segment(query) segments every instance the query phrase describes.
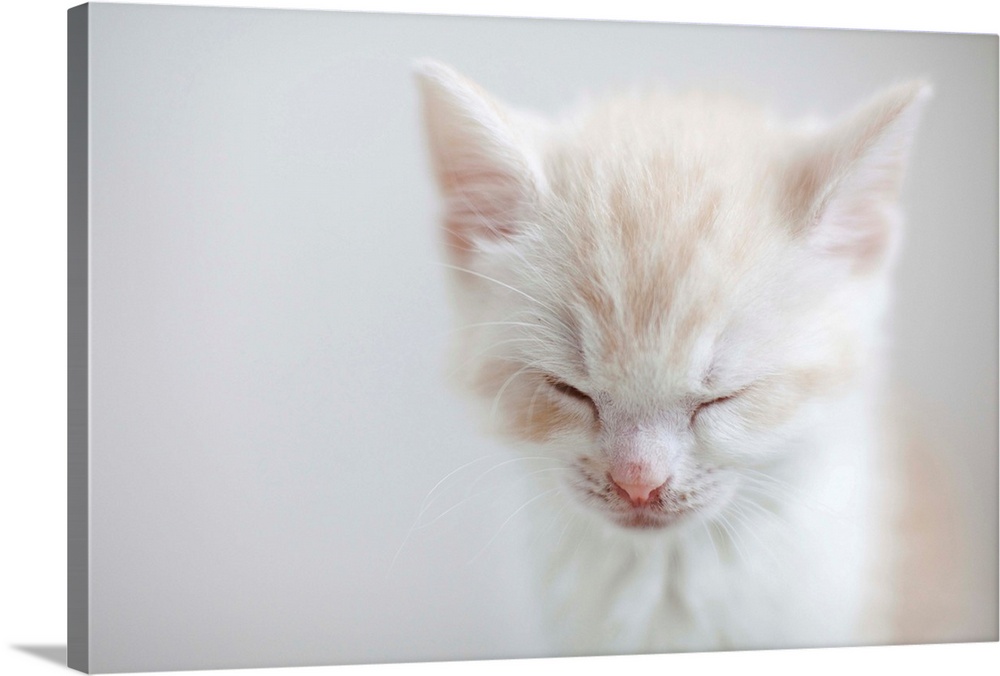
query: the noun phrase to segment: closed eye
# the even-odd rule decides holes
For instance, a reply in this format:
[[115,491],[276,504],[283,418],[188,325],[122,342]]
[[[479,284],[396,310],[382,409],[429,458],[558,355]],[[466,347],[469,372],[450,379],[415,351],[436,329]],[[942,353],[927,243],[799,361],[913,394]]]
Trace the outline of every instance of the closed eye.
[[713,406],[735,399],[749,389],[749,386],[726,395],[697,403],[692,411],[691,420],[693,422],[699,413],[709,407]]
[[545,375],[546,382],[555,390],[566,396],[588,404],[593,407],[594,404],[592,398],[580,390],[550,375]]

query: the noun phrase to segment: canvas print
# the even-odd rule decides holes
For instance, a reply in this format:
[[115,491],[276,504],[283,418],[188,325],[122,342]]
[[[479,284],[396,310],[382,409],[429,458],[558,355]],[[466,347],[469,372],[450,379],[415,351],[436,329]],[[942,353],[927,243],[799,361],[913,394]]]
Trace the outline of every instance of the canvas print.
[[920,34],[90,4],[70,11],[70,666],[92,672],[818,647],[997,640],[996,36]]
[[[898,222],[895,204],[906,154],[930,86],[915,82],[889,89],[831,128],[789,131],[742,102],[698,93],[671,98],[651,93],[605,102],[553,126],[518,118],[448,67],[425,63],[420,72],[437,175],[446,200],[445,240],[459,287],[461,367],[501,431],[547,459],[546,488],[535,499],[582,507],[579,523],[553,551],[553,590],[571,646],[584,651],[708,650],[915,640],[891,631],[892,609],[872,607],[879,593],[891,603],[953,584],[951,532],[903,533],[886,492],[901,489],[909,500],[942,500],[941,494],[902,484],[918,450],[886,429],[881,325]],[[930,538],[922,565],[943,574],[907,584],[907,554]],[[942,608],[920,608],[927,623],[953,621]]]

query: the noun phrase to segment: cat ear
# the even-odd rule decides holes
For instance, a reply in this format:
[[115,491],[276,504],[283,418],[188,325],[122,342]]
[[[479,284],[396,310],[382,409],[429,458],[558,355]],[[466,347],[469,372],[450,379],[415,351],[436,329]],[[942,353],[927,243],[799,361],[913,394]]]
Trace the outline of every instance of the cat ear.
[[515,112],[506,109],[476,85],[449,67],[433,61],[420,61],[415,68],[420,90],[433,167],[439,188],[445,200],[445,236],[450,253],[461,263],[465,263],[472,252],[482,248],[484,244],[508,239],[517,234],[526,209],[538,195],[543,179]]
[[796,222],[804,229],[811,246],[830,255],[846,259],[857,270],[872,270],[885,260],[894,242],[897,228],[896,203],[907,158],[923,105],[931,94],[930,86],[920,81],[892,87],[878,95],[824,134],[793,162],[789,184]]

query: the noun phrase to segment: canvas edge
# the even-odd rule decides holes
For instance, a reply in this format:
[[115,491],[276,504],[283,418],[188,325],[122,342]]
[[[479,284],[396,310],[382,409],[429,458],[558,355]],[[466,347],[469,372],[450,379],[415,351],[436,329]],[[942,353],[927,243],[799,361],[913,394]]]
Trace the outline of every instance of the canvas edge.
[[89,6],[84,4],[67,9],[67,463],[67,666],[85,673],[89,671],[89,125],[88,112],[89,90]]

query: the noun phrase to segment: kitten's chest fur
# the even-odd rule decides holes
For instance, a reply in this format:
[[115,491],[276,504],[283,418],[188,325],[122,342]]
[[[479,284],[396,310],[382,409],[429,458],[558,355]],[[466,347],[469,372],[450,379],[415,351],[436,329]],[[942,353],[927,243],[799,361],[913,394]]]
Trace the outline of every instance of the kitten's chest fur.
[[864,422],[835,435],[835,425],[818,430],[807,452],[811,461],[787,473],[788,481],[763,508],[736,510],[711,521],[681,524],[670,530],[645,533],[627,532],[585,517],[575,518],[556,541],[542,542],[540,587],[559,646],[579,654],[750,649],[852,645],[886,642],[892,638],[883,569],[878,565],[890,546],[885,487],[879,485],[885,472],[880,434]]

